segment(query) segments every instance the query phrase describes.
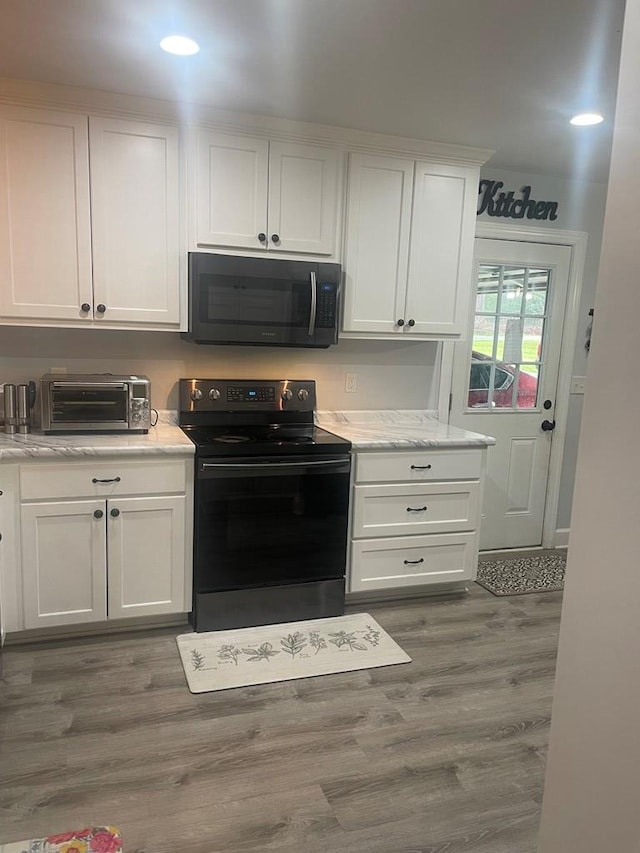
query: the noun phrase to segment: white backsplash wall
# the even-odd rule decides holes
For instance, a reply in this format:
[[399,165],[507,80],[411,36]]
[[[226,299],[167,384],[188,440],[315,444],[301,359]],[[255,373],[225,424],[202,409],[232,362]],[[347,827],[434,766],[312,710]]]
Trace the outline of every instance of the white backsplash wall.
[[[176,333],[125,331],[98,329],[55,329],[0,326],[0,383],[36,380],[52,368],[65,368],[70,373],[142,373],[148,375],[152,384],[152,405],[158,409],[177,408],[177,380],[182,377],[268,379],[296,378],[317,380],[318,408],[326,410],[436,408],[439,370],[439,345],[432,342],[348,340],[326,350],[259,347],[202,346],[185,341]],[[356,393],[345,393],[345,373],[357,373]]]

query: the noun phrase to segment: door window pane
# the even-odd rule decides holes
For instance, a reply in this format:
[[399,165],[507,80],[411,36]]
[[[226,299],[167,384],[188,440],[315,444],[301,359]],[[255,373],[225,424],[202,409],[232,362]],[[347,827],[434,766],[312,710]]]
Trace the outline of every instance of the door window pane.
[[545,325],[551,276],[551,270],[490,264],[480,266],[473,334],[472,355],[469,378],[468,407],[491,409],[530,409],[538,405],[538,381],[542,362]]

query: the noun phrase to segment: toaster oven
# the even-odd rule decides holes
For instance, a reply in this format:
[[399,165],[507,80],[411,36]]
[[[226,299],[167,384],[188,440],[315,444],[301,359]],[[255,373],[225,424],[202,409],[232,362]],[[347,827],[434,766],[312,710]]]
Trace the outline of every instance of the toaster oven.
[[45,433],[64,432],[124,432],[147,433],[150,426],[151,403],[150,398],[150,380],[145,376],[126,376],[107,374],[47,374],[41,378],[41,428]]

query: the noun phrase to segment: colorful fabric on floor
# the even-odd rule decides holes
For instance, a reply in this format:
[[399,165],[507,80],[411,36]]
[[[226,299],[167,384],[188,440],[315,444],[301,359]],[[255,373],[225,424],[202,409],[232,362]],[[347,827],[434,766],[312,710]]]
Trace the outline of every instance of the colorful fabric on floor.
[[101,827],[94,827],[54,834],[42,838],[4,844],[0,844],[0,853],[122,853],[122,846],[120,833],[118,829],[112,826],[105,826]]

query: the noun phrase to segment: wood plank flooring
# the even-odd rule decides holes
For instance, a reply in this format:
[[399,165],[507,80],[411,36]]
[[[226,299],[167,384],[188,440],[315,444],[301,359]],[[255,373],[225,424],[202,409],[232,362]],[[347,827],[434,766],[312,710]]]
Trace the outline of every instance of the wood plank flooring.
[[127,853],[256,853],[260,851],[323,853],[527,853],[535,851],[551,708],[561,593],[497,598],[474,584],[466,598],[424,599],[351,608],[370,612],[413,658],[412,664],[197,695],[188,692],[174,639],[177,629],[9,647],[4,654],[4,675],[0,685],[0,843],[101,823],[119,825]]

